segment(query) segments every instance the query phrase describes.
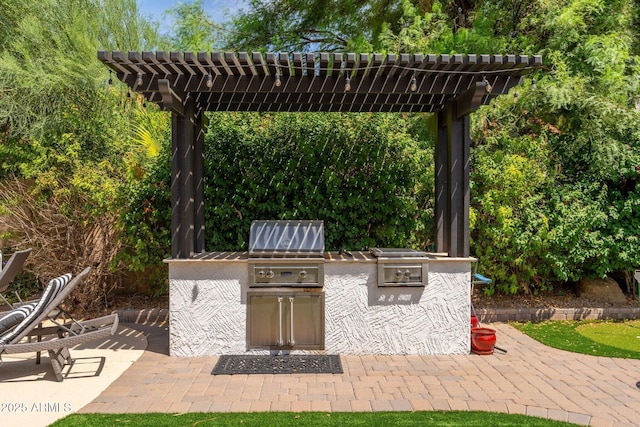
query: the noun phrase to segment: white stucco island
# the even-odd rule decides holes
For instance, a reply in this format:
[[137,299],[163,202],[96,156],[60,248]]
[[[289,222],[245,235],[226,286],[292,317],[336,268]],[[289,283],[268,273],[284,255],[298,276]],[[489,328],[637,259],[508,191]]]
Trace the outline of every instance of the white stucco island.
[[[314,333],[323,335],[320,349],[306,350],[293,349],[290,353],[307,353],[359,355],[413,354],[417,355],[470,354],[470,282],[472,258],[456,258],[431,255],[420,262],[427,277],[424,286],[401,286],[379,287],[377,279],[378,270],[376,258],[365,252],[355,252],[350,256],[329,252],[325,253],[324,286],[320,288],[282,288],[258,291],[248,285],[248,256],[246,252],[209,252],[195,255],[187,259],[168,259],[170,296],[170,355],[183,357],[235,354],[268,354],[274,350],[249,348],[248,322],[250,317],[248,302],[252,295],[263,291],[288,295],[314,297],[323,303],[313,310],[319,311]],[[254,310],[252,325],[261,320]]]

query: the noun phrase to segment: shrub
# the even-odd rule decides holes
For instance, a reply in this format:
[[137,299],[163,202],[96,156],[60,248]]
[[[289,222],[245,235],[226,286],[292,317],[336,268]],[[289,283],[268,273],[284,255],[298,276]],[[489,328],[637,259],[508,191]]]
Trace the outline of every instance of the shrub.
[[[210,125],[205,140],[205,250],[247,250],[250,222],[256,219],[319,219],[325,222],[326,249],[358,250],[370,246],[427,247],[433,240],[433,150],[425,140],[426,126],[422,117],[381,114],[290,114],[216,113],[211,115]],[[133,182],[126,194],[126,206],[120,219],[124,246],[120,257],[131,269],[140,270],[156,265],[170,255],[170,151],[166,146],[141,180]]]

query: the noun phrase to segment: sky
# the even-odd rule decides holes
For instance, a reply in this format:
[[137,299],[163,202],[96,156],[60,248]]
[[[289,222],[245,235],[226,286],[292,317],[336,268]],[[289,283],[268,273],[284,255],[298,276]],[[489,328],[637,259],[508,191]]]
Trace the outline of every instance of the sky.
[[[170,17],[163,17],[163,12],[173,7],[179,3],[188,3],[190,0],[137,0],[140,13],[146,17],[150,17],[154,20],[161,23],[161,32],[165,32],[170,28],[171,22]],[[214,22],[223,22],[225,19],[225,14],[232,15],[238,10],[242,8],[244,4],[244,0],[204,0],[204,11],[213,18]]]

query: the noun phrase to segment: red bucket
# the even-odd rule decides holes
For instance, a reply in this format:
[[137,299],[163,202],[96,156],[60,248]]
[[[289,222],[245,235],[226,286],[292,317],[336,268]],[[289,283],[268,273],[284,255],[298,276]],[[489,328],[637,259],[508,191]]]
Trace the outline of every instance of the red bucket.
[[482,327],[475,327],[471,329],[471,348],[474,353],[482,355],[486,355],[493,354],[494,350],[494,346],[496,342],[496,332],[494,329]]

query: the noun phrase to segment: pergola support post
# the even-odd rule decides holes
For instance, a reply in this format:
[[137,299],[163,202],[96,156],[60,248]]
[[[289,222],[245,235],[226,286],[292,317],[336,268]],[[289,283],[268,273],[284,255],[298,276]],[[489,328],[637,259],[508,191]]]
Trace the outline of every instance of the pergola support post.
[[448,253],[450,248],[449,235],[446,231],[449,217],[448,186],[448,144],[446,118],[444,112],[438,112],[433,118],[434,125],[432,131],[436,139],[435,156],[435,222],[436,226],[435,241],[435,251],[441,253]]
[[[201,132],[202,125],[197,127],[194,102],[189,97],[181,107],[185,115],[181,115],[176,111],[172,111],[172,166],[171,183],[172,203],[171,236],[172,258],[177,259],[189,258],[198,249],[194,232],[197,224],[203,228],[204,224],[200,224],[196,218],[196,212],[203,215],[202,208],[196,210],[196,199],[203,204],[203,195],[197,195],[198,184],[202,190],[202,160],[198,160],[202,151],[201,145],[196,143],[196,139]],[[204,247],[204,239],[202,235],[202,245]],[[201,146],[196,149],[197,145]],[[199,179],[195,178],[200,175]]]
[[451,257],[466,257],[470,256],[469,233],[469,219],[470,197],[469,175],[470,171],[470,119],[468,113],[458,117],[455,101],[450,101],[442,112],[438,113],[437,122],[437,136],[435,160],[436,228],[436,251],[446,253]]
[[201,253],[205,251],[205,215],[204,192],[204,138],[208,124],[207,118],[202,110],[196,117],[195,124],[195,129],[194,164],[194,173],[193,177],[195,186],[194,200],[195,216],[194,226],[195,238],[195,243],[194,252]]

